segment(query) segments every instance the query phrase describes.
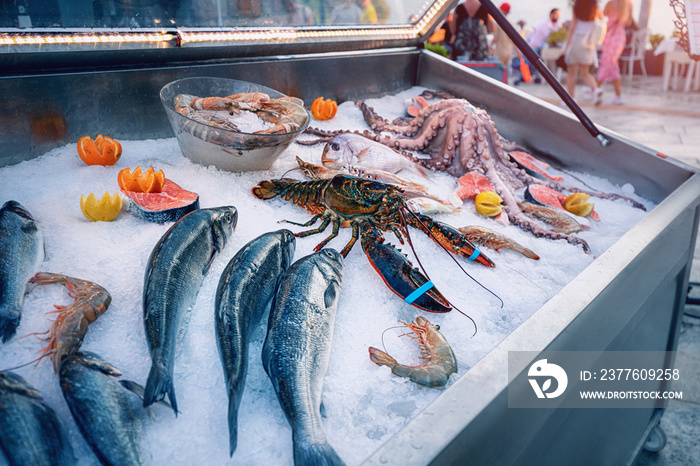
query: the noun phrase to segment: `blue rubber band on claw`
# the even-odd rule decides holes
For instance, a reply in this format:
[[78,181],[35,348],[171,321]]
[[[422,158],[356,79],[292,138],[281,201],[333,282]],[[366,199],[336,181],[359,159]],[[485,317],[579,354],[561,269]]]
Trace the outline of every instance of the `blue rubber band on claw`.
[[429,280],[424,284],[407,296],[404,300],[406,303],[411,304],[422,295],[430,289],[434,287],[433,282]]
[[468,257],[468,261],[474,261],[480,254],[481,253],[479,249],[475,247],[474,250],[474,252]]

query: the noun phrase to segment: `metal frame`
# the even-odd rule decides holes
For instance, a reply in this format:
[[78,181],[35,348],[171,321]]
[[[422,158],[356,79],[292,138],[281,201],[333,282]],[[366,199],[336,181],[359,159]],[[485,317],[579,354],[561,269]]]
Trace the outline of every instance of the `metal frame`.
[[[571,169],[593,171],[617,183],[632,182],[638,193],[660,204],[638,223],[386,443],[366,460],[366,464],[454,464],[468,462],[476,464],[546,464],[577,463],[575,451],[587,450],[579,462],[620,464],[633,459],[657,412],[654,408],[629,410],[507,409],[507,352],[511,350],[670,350],[676,347],[700,214],[700,176],[690,167],[670,158],[660,159],[654,151],[602,128],[613,143],[604,148],[568,113],[430,52],[409,47],[358,52],[309,54],[286,57],[277,56],[220,61],[193,66],[164,66],[141,69],[59,73],[0,78],[0,93],[10,97],[6,111],[1,114],[0,166],[32,158],[91,133],[94,125],[111,128],[114,136],[125,140],[173,136],[158,98],[158,90],[169,81],[189,76],[223,76],[257,82],[306,100],[320,94],[340,101],[381,96],[416,85],[451,91],[486,109],[503,136],[515,140],[555,164]],[[139,113],[130,109],[139,104]]]

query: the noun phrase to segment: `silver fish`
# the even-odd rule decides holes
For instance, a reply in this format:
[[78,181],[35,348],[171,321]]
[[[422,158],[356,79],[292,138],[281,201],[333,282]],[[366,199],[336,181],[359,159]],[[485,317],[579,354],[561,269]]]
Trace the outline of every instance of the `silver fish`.
[[177,406],[173,382],[173,375],[176,339],[184,315],[193,306],[204,278],[217,254],[222,250],[235,228],[238,215],[235,207],[225,206],[193,211],[178,221],[166,232],[153,249],[148,262],[145,274],[143,296],[144,323],[147,341],[152,360],[152,366],[147,380],[144,407],[163,399],[167,395],[174,411],[177,415]]
[[64,398],[82,434],[102,464],[107,465],[142,465],[142,457],[140,443],[144,411],[140,397],[143,388],[133,382],[116,379],[122,375],[116,368],[94,353],[77,351],[64,360],[59,371],[60,383]]
[[324,249],[296,261],[283,275],[270,313],[267,336],[262,351],[263,366],[272,383],[281,406],[292,428],[295,465],[337,465],[344,464],[327,440],[322,428],[321,413],[321,398],[324,378],[328,368],[337,302],[342,283],[343,259],[339,253],[331,249]]
[[218,285],[215,303],[215,324],[218,348],[226,382],[227,395],[229,400],[228,413],[230,456],[234,454],[237,444],[237,427],[238,411],[245,384],[247,369],[249,337],[254,328],[258,326],[264,313],[268,310],[282,274],[291,265],[295,249],[295,237],[291,231],[283,229],[262,235],[247,244],[233,257],[224,270]]
[[406,169],[427,178],[428,170],[420,165],[410,160],[403,155],[382,144],[354,133],[344,133],[336,136],[327,143],[323,151],[322,158],[322,165],[333,168],[340,168],[344,166],[356,166],[382,170],[393,173]]
[[53,466],[75,464],[70,446],[62,430],[55,412],[43,402],[40,393],[20,376],[12,372],[0,372],[0,448],[11,465]]
[[21,312],[28,281],[37,271],[44,258],[44,242],[43,235],[37,223],[29,212],[17,202],[12,200],[6,202],[0,210],[0,339],[4,342],[8,341],[15,334],[21,318]]

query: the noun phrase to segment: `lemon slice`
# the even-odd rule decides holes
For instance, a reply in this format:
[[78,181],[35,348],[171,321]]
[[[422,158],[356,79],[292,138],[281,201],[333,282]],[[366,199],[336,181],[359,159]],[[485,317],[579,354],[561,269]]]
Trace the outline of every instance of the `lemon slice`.
[[583,217],[587,217],[592,213],[594,208],[594,204],[587,202],[590,196],[586,194],[578,192],[570,195],[566,198],[563,204],[565,209],[569,212],[575,215]]
[[475,198],[475,206],[478,213],[488,217],[494,217],[499,215],[504,210],[500,203],[504,200],[496,193],[491,191],[485,191],[477,194]]
[[88,219],[94,222],[97,221],[112,221],[118,216],[121,210],[122,204],[120,196],[116,193],[111,196],[107,191],[99,201],[93,193],[91,193],[86,197],[85,195],[81,195],[80,205],[83,215]]

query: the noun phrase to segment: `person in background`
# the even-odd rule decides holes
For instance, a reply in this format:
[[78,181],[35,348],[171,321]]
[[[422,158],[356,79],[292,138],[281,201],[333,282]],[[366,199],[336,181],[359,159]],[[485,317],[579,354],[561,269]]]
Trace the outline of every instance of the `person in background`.
[[310,26],[315,24],[313,13],[309,7],[296,2],[292,0],[285,0],[284,3],[289,15],[289,25],[294,26]]
[[605,82],[612,82],[615,94],[615,96],[607,103],[611,105],[623,105],[623,99],[621,93],[621,79],[619,63],[619,59],[625,46],[626,38],[625,28],[632,22],[632,10],[633,6],[631,0],[611,0],[605,6],[603,12],[608,17],[607,32],[602,47],[602,51],[597,78],[599,85]]
[[590,67],[596,62],[596,46],[586,44],[586,40],[594,25],[595,20],[599,10],[596,0],[576,0],[573,7],[573,16],[566,43],[564,47],[564,55],[567,66],[567,92],[574,98],[577,76],[580,76],[581,80],[592,89],[592,93],[596,106],[602,102],[602,92],[596,80],[590,72]]
[[340,4],[334,7],[330,16],[330,21],[332,25],[360,24],[362,14],[362,10],[355,4],[353,0],[343,0]]
[[[515,48],[513,43],[503,29],[498,24],[494,24],[494,37],[492,43],[492,54],[497,57],[500,62],[508,69],[512,60],[512,56]],[[505,17],[507,18],[511,8],[510,4],[506,2],[501,4],[499,8]],[[520,54],[518,50],[515,50],[519,57]]]
[[[533,31],[528,39],[528,43],[536,53],[540,53],[545,44],[547,39],[552,31],[560,29],[559,19],[560,17],[560,11],[558,8],[554,8],[550,11],[548,19],[539,24]],[[528,61],[535,83],[540,83],[541,79],[534,66]]]
[[364,24],[377,24],[378,19],[376,10],[371,0],[362,0],[361,5],[362,10],[361,23]]
[[462,55],[468,61],[486,61],[488,58],[488,45],[486,34],[493,32],[493,22],[486,10],[481,4],[479,0],[467,0],[463,3],[458,5],[455,10],[454,17],[451,27],[452,36],[453,60]]

